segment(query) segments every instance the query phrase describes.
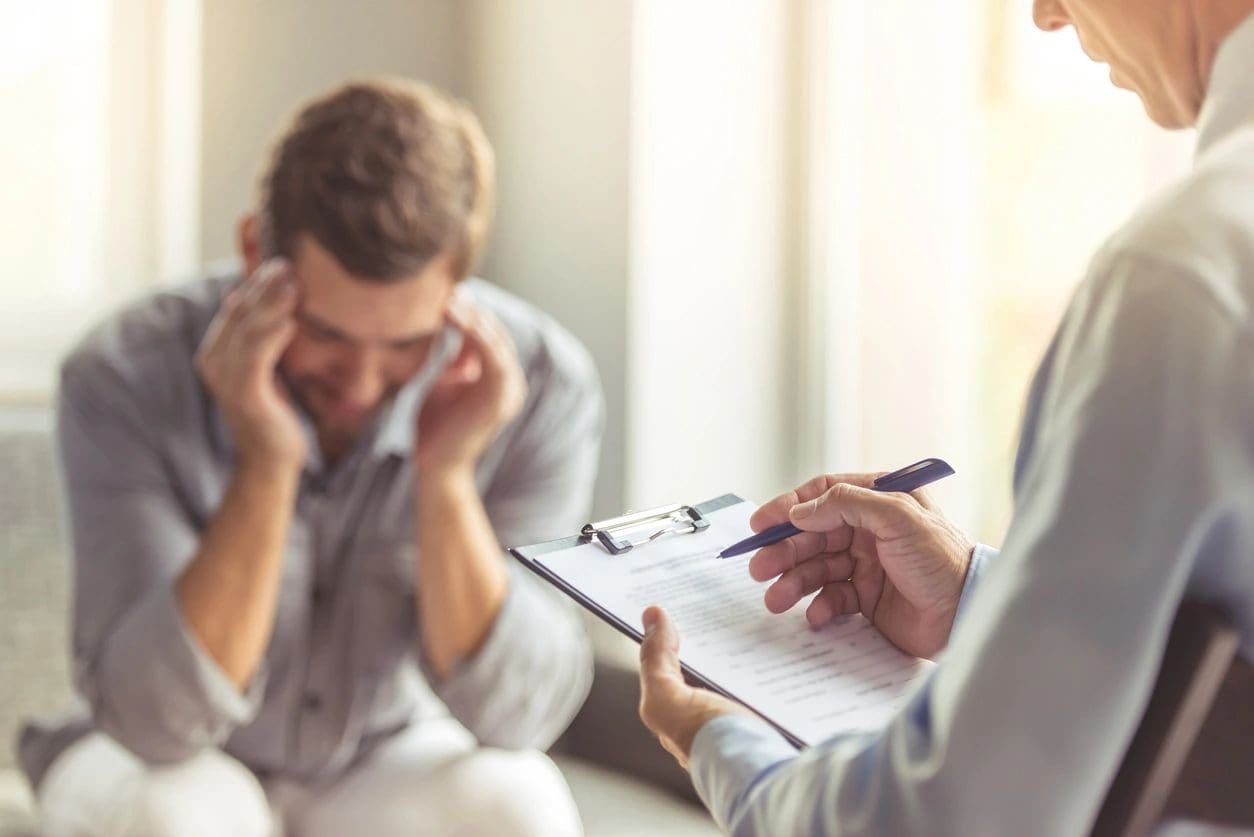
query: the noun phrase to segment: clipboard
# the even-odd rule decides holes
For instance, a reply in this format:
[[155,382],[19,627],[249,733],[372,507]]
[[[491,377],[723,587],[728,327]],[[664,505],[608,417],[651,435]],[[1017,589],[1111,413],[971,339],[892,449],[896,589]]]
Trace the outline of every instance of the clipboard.
[[[729,493],[696,505],[669,505],[586,524],[579,535],[554,540],[538,544],[509,549],[510,553],[527,568],[560,590],[588,611],[638,644],[643,641],[643,634],[536,560],[543,555],[573,548],[597,541],[613,555],[623,555],[662,537],[705,531],[709,524],[708,516],[720,510],[745,502],[743,498]],[[681,661],[681,669],[688,682],[739,702],[743,702]],[[800,749],[805,745],[801,740],[769,719],[770,724],[794,746]],[[628,536],[631,531],[640,528],[652,528],[648,536],[631,540]]]
[[[586,524],[577,535],[532,545],[510,548],[509,553],[528,569],[575,601],[586,610],[637,643],[643,642],[643,634],[638,628],[543,563],[543,557],[596,545],[598,555],[614,561],[631,561],[635,554],[664,539],[682,538],[709,531],[714,514],[748,502],[737,494],[725,494],[695,505],[671,505]],[[706,674],[693,668],[681,655],[681,668],[688,682],[724,696],[747,707],[775,729],[793,746],[802,749],[818,740],[812,735],[808,740],[786,726],[753,700],[731,692]],[[711,565],[732,573],[744,567],[721,563]],[[869,629],[879,636],[861,616],[857,616]]]

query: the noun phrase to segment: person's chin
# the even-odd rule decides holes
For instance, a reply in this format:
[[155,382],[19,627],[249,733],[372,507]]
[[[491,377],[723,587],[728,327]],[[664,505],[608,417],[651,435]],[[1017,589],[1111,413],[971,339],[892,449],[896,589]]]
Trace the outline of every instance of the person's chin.
[[1158,126],[1167,130],[1179,130],[1195,127],[1198,107],[1190,113],[1183,113],[1179,107],[1174,107],[1165,93],[1156,95],[1148,93],[1138,86],[1130,83],[1112,68],[1111,81],[1114,86],[1132,92],[1138,96],[1149,118]]
[[1176,109],[1142,95],[1141,98],[1147,114],[1152,121],[1158,126],[1169,131],[1189,129],[1196,125],[1196,113],[1189,115],[1179,113]]

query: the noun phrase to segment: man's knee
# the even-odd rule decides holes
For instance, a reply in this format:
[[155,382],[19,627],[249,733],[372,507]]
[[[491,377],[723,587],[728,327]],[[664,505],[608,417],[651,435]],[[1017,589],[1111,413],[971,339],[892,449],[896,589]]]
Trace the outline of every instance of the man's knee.
[[206,751],[185,764],[149,770],[135,790],[136,835],[194,835],[200,837],[235,835],[251,837],[269,837],[273,831],[273,820],[264,790],[251,772],[237,761],[216,751]]
[[58,759],[39,790],[40,803],[48,832],[83,837],[163,837],[167,835],[268,837],[272,832],[272,819],[263,789],[250,771],[237,761],[217,751],[207,751],[182,764],[151,768],[106,736],[95,734],[75,745]]
[[493,827],[492,833],[514,835],[552,835],[556,837],[576,837],[582,833],[581,822],[567,782],[553,761],[542,753],[534,751],[508,751],[484,748],[461,758],[446,779],[451,786],[464,788],[469,797],[467,814],[475,819],[477,824]]

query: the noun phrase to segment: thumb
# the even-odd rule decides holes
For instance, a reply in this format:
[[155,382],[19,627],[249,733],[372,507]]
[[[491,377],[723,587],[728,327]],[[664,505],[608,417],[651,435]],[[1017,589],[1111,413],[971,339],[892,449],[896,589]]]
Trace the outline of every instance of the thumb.
[[679,635],[665,610],[657,606],[652,606],[643,611],[642,620],[645,627],[645,635],[641,645],[640,657],[641,663],[641,678],[644,683],[672,678],[682,680],[682,674],[678,655],[679,643]]
[[858,486],[842,483],[833,486],[817,498],[794,506],[790,512],[790,521],[803,531],[826,532],[849,526],[868,530],[878,537],[889,537],[900,534],[903,530],[917,527],[922,508],[907,496],[899,493],[874,491]]

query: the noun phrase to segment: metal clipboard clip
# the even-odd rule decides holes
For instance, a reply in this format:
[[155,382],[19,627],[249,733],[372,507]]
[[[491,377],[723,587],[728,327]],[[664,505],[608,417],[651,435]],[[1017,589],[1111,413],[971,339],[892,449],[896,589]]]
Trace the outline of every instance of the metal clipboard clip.
[[[669,534],[689,534],[705,530],[710,526],[710,521],[693,506],[679,504],[630,514],[608,520],[586,524],[582,530],[582,536],[588,539],[596,538],[612,555],[619,555]],[[649,534],[631,536],[637,530],[643,530]]]

